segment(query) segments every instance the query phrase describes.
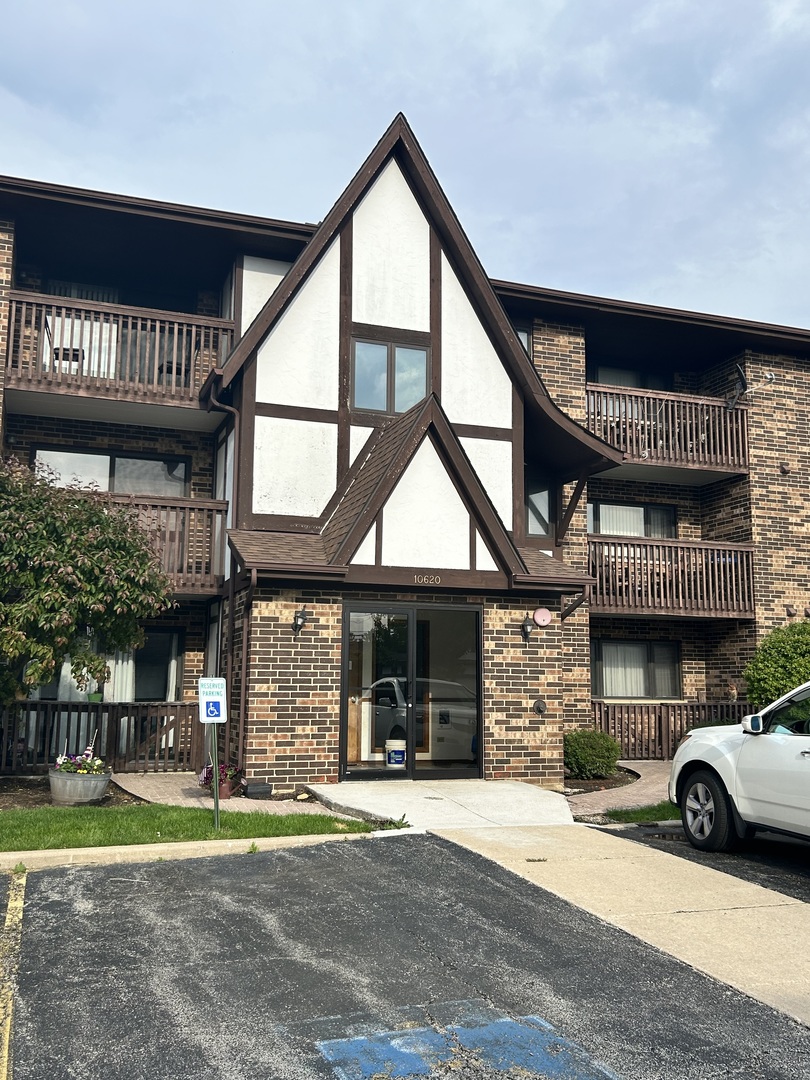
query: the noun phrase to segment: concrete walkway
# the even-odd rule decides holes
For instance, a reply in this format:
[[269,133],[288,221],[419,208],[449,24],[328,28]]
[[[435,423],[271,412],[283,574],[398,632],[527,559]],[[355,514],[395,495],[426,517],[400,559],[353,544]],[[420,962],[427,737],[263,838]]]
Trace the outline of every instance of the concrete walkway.
[[[568,796],[569,805],[575,818],[598,818],[610,809],[633,809],[655,805],[668,798],[668,781],[671,763],[667,761],[619,761],[617,765],[638,776],[637,781],[622,787]],[[679,815],[677,808],[672,806],[671,817],[676,819]],[[568,781],[570,788],[576,789],[576,781]]]
[[325,805],[334,810],[373,820],[405,820],[413,829],[462,828],[573,824],[573,818],[565,796],[536,786],[515,781],[464,780],[397,780],[351,782],[334,785],[309,785],[308,789]]

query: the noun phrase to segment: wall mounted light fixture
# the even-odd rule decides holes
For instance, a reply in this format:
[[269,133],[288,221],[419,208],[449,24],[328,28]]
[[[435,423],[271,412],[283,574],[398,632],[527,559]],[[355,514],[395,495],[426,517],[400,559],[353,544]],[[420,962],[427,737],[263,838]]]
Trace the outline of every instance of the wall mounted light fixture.
[[309,620],[313,613],[303,608],[294,612],[292,627],[294,637],[297,638],[305,625]]
[[525,642],[529,641],[531,634],[535,627],[535,623],[527,611],[525,618],[522,623],[520,629],[522,637]]

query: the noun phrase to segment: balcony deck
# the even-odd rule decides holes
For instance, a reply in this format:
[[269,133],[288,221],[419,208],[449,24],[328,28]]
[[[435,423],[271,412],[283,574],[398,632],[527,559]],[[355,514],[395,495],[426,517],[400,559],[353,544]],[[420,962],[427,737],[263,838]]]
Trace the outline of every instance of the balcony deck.
[[737,545],[700,541],[678,541],[598,536],[589,538],[590,571],[596,579],[590,606],[591,612],[636,615],[657,615],[666,614],[695,617],[732,618],[754,618],[753,566],[753,545]]
[[228,320],[86,301],[78,301],[11,290],[9,346],[6,361],[6,386],[11,389],[70,393],[74,395],[198,407],[200,389],[212,368],[221,365],[233,345],[234,325]]
[[639,463],[700,468],[732,473],[745,473],[748,468],[747,414],[744,405],[729,411],[725,399],[592,384],[587,384],[587,426],[589,430],[624,453],[626,460]]
[[143,496],[114,496],[113,501],[132,506],[136,512],[139,522],[150,535],[159,557],[161,568],[171,578],[176,595],[190,596],[216,594],[223,580],[226,539],[226,526],[227,502],[215,500],[150,498]]

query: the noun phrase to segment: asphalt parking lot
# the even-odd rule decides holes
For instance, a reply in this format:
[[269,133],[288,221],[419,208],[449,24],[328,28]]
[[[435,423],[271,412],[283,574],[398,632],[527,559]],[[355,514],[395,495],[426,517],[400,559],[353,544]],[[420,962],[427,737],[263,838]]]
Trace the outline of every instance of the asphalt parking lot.
[[714,1080],[805,1080],[810,1070],[810,1030],[470,852],[430,835],[392,835],[376,839],[179,862],[79,867],[32,872],[27,879],[13,1036],[14,1080],[85,1078],[89,1080],[196,1080],[406,1077],[560,1077],[569,1080]]
[[810,843],[779,836],[773,833],[760,832],[733,852],[726,853],[698,851],[688,842],[680,827],[664,833],[654,828],[632,828],[621,832],[622,836],[691,861],[776,891],[810,904]]

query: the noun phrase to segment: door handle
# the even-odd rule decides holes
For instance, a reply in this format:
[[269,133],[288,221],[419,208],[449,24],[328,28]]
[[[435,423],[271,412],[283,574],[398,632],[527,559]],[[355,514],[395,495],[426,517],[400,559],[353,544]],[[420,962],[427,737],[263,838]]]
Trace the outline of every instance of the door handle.
[[810,757],[810,750],[804,750],[800,752],[801,756]]

